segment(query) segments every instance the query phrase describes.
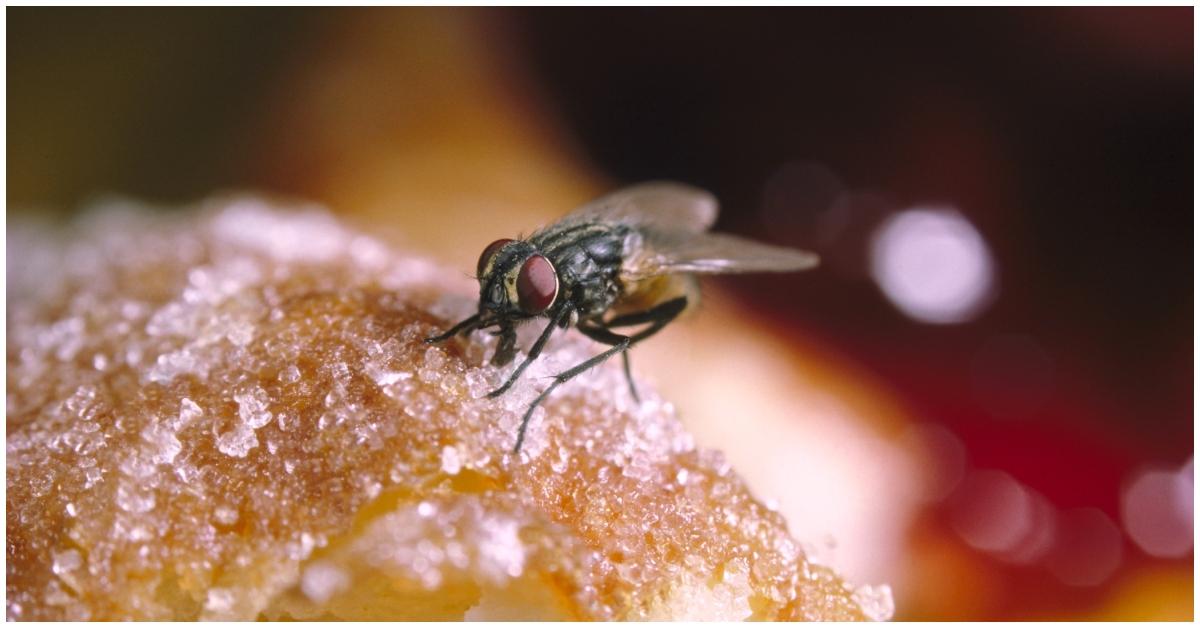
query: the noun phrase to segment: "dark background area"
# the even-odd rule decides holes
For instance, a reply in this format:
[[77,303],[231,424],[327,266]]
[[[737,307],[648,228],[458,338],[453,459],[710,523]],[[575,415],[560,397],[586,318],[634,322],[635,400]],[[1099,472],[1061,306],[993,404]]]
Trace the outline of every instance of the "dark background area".
[[[887,381],[918,414],[945,426],[961,438],[972,466],[1004,470],[1061,508],[1096,507],[1120,522],[1120,495],[1132,472],[1148,463],[1183,465],[1193,453],[1193,248],[1193,81],[1191,9],[921,10],[680,10],[543,11],[523,13],[517,23],[531,62],[590,155],[620,182],[672,177],[715,190],[724,205],[720,228],[819,251],[826,260],[827,273],[737,278],[725,286],[771,311],[785,329],[816,336]],[[999,288],[995,302],[975,319],[955,326],[913,322],[886,301],[869,274],[869,235],[891,211],[931,203],[954,206],[980,230],[996,260]],[[1094,605],[1097,590],[1067,587],[1028,567],[1001,567],[1015,606],[1000,615]],[[781,189],[794,213],[784,225],[763,220]],[[1017,337],[1019,345],[999,364],[987,361],[985,350]],[[1146,560],[1127,542],[1125,561]]]
[[[925,202],[952,203],[979,227],[998,258],[1002,296],[978,321],[952,328],[913,324],[882,302],[863,271],[866,257],[850,261],[845,276],[824,272],[817,288],[804,276],[766,277],[747,290],[764,298],[781,295],[772,306],[838,338],[837,344],[874,356],[891,380],[923,362],[948,374],[968,372],[970,352],[988,332],[1027,332],[1045,346],[1064,374],[1077,373],[1083,382],[1061,382],[1107,407],[1082,414],[1128,431],[1149,453],[1186,458],[1192,441],[1176,438],[1191,425],[1191,280],[1192,81],[1190,12],[921,10],[753,11],[647,11],[535,12],[524,26],[533,61],[592,156],[619,181],[677,178],[717,191],[725,206],[721,227],[818,249],[829,259],[839,247],[864,254],[866,244],[854,237],[885,213],[862,207],[832,242],[821,242],[813,225],[837,197],[817,185],[800,192],[810,216],[800,216],[791,232],[769,231],[758,216],[770,176],[794,160],[823,166],[842,192],[874,192],[885,210]],[[941,390],[969,388],[938,377]]]
[[[769,313],[785,334],[814,338],[878,376],[918,415],[947,427],[963,441],[973,466],[1005,470],[1061,507],[1094,506],[1118,520],[1120,488],[1131,472],[1145,464],[1183,465],[1193,453],[1193,9],[747,9],[486,10],[488,36],[524,67],[593,165],[619,183],[668,177],[713,190],[724,203],[719,229],[820,251],[826,270],[813,275],[746,277],[724,285]],[[189,201],[226,187],[287,187],[259,175],[246,146],[260,101],[344,13],[333,10],[196,9],[10,10],[8,14],[8,206],[66,212],[98,193],[112,191],[169,202]],[[926,204],[952,205],[980,230],[997,264],[998,296],[977,318],[955,325],[930,325],[909,319],[886,300],[868,273],[868,243],[874,228],[893,211]],[[1011,584],[1028,604],[1086,603],[1090,591],[1063,587],[1022,567],[1010,568]],[[987,347],[1016,336],[1028,347],[996,365],[980,357]],[[787,220],[769,219],[773,202],[789,206]]]

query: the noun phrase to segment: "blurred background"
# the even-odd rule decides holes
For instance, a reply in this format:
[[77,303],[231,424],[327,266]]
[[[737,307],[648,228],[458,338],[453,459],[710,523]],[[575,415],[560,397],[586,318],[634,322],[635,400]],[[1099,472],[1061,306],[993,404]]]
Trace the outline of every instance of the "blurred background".
[[672,178],[710,189],[723,201],[718,229],[817,251],[825,262],[817,273],[713,280],[716,313],[698,328],[718,347],[723,329],[766,329],[764,342],[808,365],[808,381],[845,401],[844,423],[868,425],[871,435],[903,454],[904,498],[887,497],[887,478],[853,492],[805,496],[813,512],[854,511],[853,500],[899,504],[833,541],[834,564],[887,530],[896,547],[876,555],[887,567],[843,566],[857,581],[893,583],[899,619],[1190,619],[1193,615],[1193,177],[1193,11],[1185,9],[376,9],[8,9],[7,204],[10,218],[64,219],[94,199],[115,193],[175,206],[235,187],[316,200],[385,237],[468,271],[485,243],[533,228],[613,185]]

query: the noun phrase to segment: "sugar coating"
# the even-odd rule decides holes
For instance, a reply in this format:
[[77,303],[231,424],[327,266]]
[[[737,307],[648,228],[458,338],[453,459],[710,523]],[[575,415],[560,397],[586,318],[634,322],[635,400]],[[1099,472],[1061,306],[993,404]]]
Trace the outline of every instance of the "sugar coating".
[[[502,605],[503,591],[521,581],[556,587],[570,617],[585,619],[853,619],[891,616],[887,589],[852,589],[826,568],[810,564],[778,515],[756,501],[719,452],[697,449],[668,402],[640,383],[641,402],[631,398],[616,360],[566,383],[534,413],[521,454],[510,454],[521,415],[551,376],[593,355],[598,348],[575,333],[557,334],[512,390],[495,400],[485,397],[512,370],[486,364],[496,339],[485,332],[432,347],[420,341],[470,313],[476,304],[461,272],[396,252],[314,207],[278,207],[250,196],[215,200],[184,211],[157,212],[116,200],[92,209],[64,230],[20,224],[9,227],[7,390],[7,618],[13,620],[300,618],[346,596],[366,573],[429,595],[468,581],[477,597],[471,618]],[[519,333],[525,348],[539,327],[527,324]]]

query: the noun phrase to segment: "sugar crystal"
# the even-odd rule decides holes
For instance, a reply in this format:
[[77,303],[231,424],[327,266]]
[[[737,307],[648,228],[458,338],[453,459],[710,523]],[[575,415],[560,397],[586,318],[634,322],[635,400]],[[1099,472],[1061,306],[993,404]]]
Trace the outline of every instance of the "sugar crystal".
[[155,423],[143,429],[141,436],[150,448],[150,460],[155,464],[171,464],[182,449],[182,445],[178,439],[175,431],[167,423]]
[[225,455],[236,457],[246,457],[251,450],[258,446],[258,439],[253,429],[245,423],[238,423],[234,428],[217,436],[216,441],[218,450]]
[[211,615],[221,615],[227,613],[233,605],[234,601],[234,593],[228,589],[216,588],[208,589],[206,600],[204,606],[204,611]]
[[214,519],[223,526],[232,526],[237,522],[239,515],[237,509],[227,505],[221,505],[216,507],[214,514]]
[[268,402],[266,393],[259,387],[251,391],[233,396],[238,405],[239,416],[246,425],[253,429],[261,428],[271,422],[274,416],[267,410]]
[[155,497],[153,493],[145,490],[126,482],[122,482],[118,487],[117,491],[116,502],[121,509],[131,513],[144,513],[149,511],[154,508],[156,501]]
[[894,615],[895,607],[891,587],[885,584],[876,586],[864,585],[855,590],[852,597],[860,606],[867,618],[874,621],[886,621]]
[[324,563],[316,563],[305,569],[301,582],[301,590],[311,600],[318,603],[323,603],[335,594],[346,588],[350,584],[350,579],[340,568]]
[[55,552],[52,567],[52,571],[57,575],[63,575],[79,568],[82,562],[81,554],[76,550],[71,549],[60,552]]
[[301,376],[300,370],[296,365],[292,364],[287,367],[280,375],[280,381],[287,383],[294,383],[300,380]]
[[442,471],[449,475],[454,475],[458,474],[462,467],[462,462],[457,449],[451,446],[445,446],[442,452]]

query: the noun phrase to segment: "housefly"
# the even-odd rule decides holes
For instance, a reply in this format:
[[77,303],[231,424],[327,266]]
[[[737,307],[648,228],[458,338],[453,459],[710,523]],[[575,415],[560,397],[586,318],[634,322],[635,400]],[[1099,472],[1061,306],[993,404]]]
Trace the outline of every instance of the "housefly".
[[[573,328],[610,348],[558,374],[530,405],[521,420],[514,451],[520,451],[531,414],[555,388],[618,353],[623,357],[625,375],[634,399],[638,397],[630,372],[628,349],[666,326],[698,298],[695,275],[759,272],[792,272],[816,267],[819,258],[814,253],[759,243],[732,235],[707,232],[717,217],[718,205],[714,195],[695,187],[673,182],[652,182],[626,187],[581,207],[559,221],[523,239],[498,239],[483,250],[476,268],[480,288],[479,311],[438,336],[427,338],[426,343],[442,342],[458,334],[495,327],[499,342],[491,361],[496,367],[511,363],[516,353],[516,324],[536,318],[546,319],[547,324],[524,358],[503,384],[488,394],[490,399],[505,393],[540,354],[554,330]],[[620,333],[615,329],[645,326],[634,333]]]

